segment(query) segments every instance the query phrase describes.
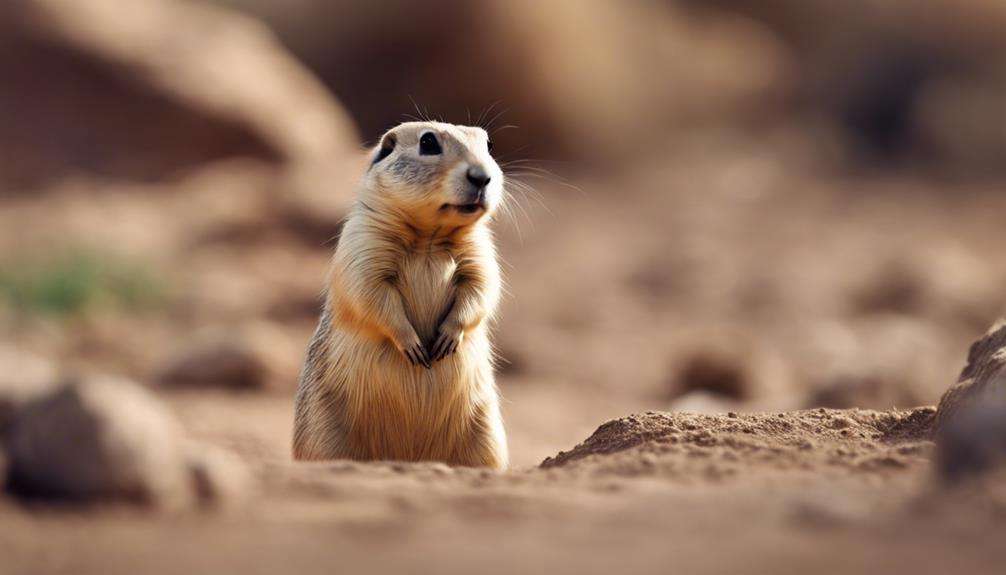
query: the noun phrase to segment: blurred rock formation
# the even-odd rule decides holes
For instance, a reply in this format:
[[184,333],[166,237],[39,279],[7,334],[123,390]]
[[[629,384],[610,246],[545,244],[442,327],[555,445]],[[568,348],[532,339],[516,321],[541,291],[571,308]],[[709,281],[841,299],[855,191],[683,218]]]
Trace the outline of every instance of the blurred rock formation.
[[33,190],[57,179],[81,173],[143,181],[162,180],[181,170],[223,158],[252,157],[268,163],[316,168],[352,154],[358,142],[351,120],[310,72],[284,50],[265,25],[239,13],[206,3],[170,0],[140,0],[125,3],[112,0],[14,0],[3,7],[4,33],[0,37],[0,109],[18,111],[6,116],[0,134],[0,192]]
[[488,119],[503,111],[496,125],[518,124],[520,129],[497,134],[501,149],[536,158],[571,158],[613,164],[664,139],[682,146],[698,146],[717,130],[764,138],[794,129],[813,138],[823,160],[845,166],[909,166],[972,179],[1001,173],[1006,137],[998,104],[1006,93],[1002,54],[1006,54],[1006,9],[985,0],[804,1],[800,0],[666,0],[662,2],[589,0],[464,2],[451,0],[420,4],[399,0],[376,5],[342,0],[217,0],[253,12],[274,26],[283,40],[340,96],[370,138],[411,113],[443,116],[451,120]]
[[[130,381],[111,377],[88,376],[73,378],[51,387],[55,390],[25,403],[15,410],[11,423],[0,437],[8,467],[5,484],[9,490],[23,497],[87,504],[123,502],[165,509],[185,508],[194,504],[215,505],[232,501],[244,494],[250,479],[242,463],[231,456],[185,439],[182,429],[167,407],[148,391]],[[0,389],[0,398],[7,399],[10,389]]]
[[447,0],[431,4],[395,0],[378,4],[308,0],[279,3],[262,0],[227,0],[263,17],[307,64],[319,74],[359,120],[363,132],[372,138],[408,114],[441,116],[455,122],[480,121],[498,128],[516,122],[520,130],[501,130],[495,135],[500,151],[548,159],[569,157],[613,163],[667,137],[668,133],[686,134],[698,126],[728,128],[757,120],[787,87],[788,60],[779,43],[759,24],[741,18],[697,18],[678,7],[649,2],[493,0],[475,3]]

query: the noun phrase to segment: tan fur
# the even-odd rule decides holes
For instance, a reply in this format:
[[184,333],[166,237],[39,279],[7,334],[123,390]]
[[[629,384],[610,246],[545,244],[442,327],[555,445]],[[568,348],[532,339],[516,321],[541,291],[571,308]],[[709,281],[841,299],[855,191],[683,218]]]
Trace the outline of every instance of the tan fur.
[[[502,194],[502,174],[486,149],[486,134],[480,129],[425,122],[404,124],[387,133],[381,143],[395,142],[397,154],[373,165],[364,179],[359,201],[345,223],[332,263],[323,313],[307,355],[297,396],[293,452],[296,459],[434,460],[456,465],[506,468],[508,456],[495,381],[489,327],[500,293],[500,275],[488,222]],[[464,170],[473,165],[484,166],[496,180],[485,188],[495,194],[483,212],[470,215],[443,206],[460,202],[465,192]],[[431,349],[439,337],[460,339],[456,351],[429,366],[415,365],[404,355],[411,348]],[[442,157],[418,156],[419,135],[432,130],[445,142]]]

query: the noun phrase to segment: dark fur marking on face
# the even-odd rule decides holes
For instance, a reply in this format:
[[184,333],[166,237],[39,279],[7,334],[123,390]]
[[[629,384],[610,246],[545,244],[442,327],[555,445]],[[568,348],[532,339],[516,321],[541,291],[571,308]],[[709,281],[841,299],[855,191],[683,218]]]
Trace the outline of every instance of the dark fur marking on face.
[[371,165],[376,164],[390,155],[394,150],[397,142],[394,136],[388,133],[383,139],[381,143],[381,147]]

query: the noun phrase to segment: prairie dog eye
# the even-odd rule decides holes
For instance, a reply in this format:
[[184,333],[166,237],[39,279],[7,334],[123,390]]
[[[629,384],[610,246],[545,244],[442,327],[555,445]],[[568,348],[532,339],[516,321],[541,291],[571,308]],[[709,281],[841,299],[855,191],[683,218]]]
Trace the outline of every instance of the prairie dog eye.
[[494,146],[492,139],[487,139],[487,152],[492,153]]
[[435,135],[431,132],[427,132],[421,135],[420,142],[420,155],[438,155],[442,153],[442,148]]

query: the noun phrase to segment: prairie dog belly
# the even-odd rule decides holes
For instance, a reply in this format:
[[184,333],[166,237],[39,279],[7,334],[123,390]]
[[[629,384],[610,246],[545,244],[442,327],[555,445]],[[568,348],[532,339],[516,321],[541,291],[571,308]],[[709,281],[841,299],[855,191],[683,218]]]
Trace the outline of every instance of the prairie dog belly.
[[452,256],[445,251],[409,253],[402,262],[399,273],[397,286],[402,297],[406,314],[424,344],[429,345],[436,337],[439,324],[453,303],[455,294],[454,275],[457,265]]
[[[338,419],[343,422],[346,454],[355,459],[439,460],[454,464],[476,465],[482,463],[470,455],[466,446],[480,431],[477,414],[496,408],[489,355],[481,351],[490,349],[486,334],[481,329],[471,333],[457,352],[433,364],[430,369],[410,364],[389,341],[376,342],[354,331],[337,328],[332,335],[334,343],[333,365],[346,366],[337,373],[340,402],[347,409]],[[436,339],[439,323],[452,305],[455,297],[454,274],[457,266],[452,256],[445,252],[408,254],[400,264],[396,285],[401,295],[406,314],[426,346]]]

